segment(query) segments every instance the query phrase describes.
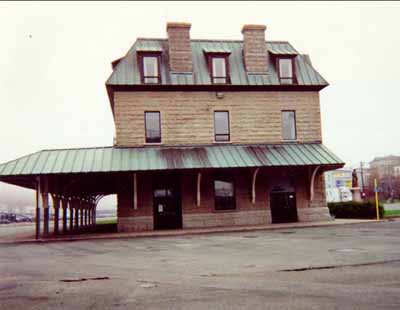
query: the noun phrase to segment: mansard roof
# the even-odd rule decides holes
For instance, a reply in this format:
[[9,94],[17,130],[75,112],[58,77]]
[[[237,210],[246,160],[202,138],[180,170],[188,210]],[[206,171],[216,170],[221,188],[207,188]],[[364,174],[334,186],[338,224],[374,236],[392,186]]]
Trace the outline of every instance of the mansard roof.
[[274,60],[278,56],[294,57],[295,71],[297,82],[295,85],[281,85],[286,89],[302,87],[320,90],[329,84],[315,69],[312,65],[308,55],[300,54],[289,42],[283,41],[266,41],[268,53],[268,65],[267,74],[256,74],[246,72],[243,59],[243,41],[239,40],[191,40],[192,55],[193,63],[193,73],[182,72],[182,73],[170,72],[169,66],[168,39],[163,39],[138,38],[125,56],[113,63],[113,71],[106,83],[107,86],[143,86],[153,88],[160,87],[160,85],[142,85],[141,78],[137,59],[137,53],[145,51],[161,53],[161,86],[185,86],[203,86],[212,85],[208,67],[205,55],[205,51],[225,51],[229,52],[229,61],[230,83],[224,87],[259,86],[270,86],[278,88],[281,86]]

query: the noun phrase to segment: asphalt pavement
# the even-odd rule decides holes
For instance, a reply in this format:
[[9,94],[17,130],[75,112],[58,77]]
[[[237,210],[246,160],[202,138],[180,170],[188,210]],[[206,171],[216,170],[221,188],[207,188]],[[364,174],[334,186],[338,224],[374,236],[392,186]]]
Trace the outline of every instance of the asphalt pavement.
[[29,244],[0,244],[0,308],[9,310],[20,309],[236,309],[400,309],[400,221],[294,229],[150,238],[99,240]]

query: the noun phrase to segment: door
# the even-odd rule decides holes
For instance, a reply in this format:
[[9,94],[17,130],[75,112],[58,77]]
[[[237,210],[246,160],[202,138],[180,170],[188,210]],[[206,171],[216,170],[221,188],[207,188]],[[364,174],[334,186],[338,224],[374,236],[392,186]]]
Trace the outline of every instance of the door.
[[281,192],[277,193],[270,193],[270,204],[272,220],[272,223],[280,223],[297,222],[298,220],[296,204],[296,197],[295,192]]
[[180,181],[179,175],[166,175],[164,176],[159,176],[155,177],[153,189],[153,208],[154,228],[155,230],[170,229],[177,229],[182,228],[182,213],[181,204]]

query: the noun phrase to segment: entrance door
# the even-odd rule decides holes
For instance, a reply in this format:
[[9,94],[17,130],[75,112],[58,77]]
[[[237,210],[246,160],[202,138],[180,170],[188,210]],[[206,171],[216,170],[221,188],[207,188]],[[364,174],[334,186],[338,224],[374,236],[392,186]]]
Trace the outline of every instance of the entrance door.
[[175,229],[182,228],[182,211],[181,206],[180,183],[179,176],[170,174],[172,175],[159,176],[155,177],[153,192],[153,206],[154,228],[155,230],[170,229]]
[[296,222],[298,221],[296,203],[296,197],[295,192],[281,192],[277,193],[270,193],[270,204],[272,220],[272,223],[281,223]]

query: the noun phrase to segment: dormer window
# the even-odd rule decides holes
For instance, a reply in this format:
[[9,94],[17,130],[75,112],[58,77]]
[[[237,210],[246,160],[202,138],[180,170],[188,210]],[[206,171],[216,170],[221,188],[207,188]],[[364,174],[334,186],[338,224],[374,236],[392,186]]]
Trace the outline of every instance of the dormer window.
[[207,47],[202,50],[204,51],[209,70],[211,82],[213,84],[230,84],[229,67],[229,61],[230,50],[226,49],[217,49],[213,47]]
[[294,72],[294,63],[292,58],[278,58],[277,62],[278,72],[281,85],[282,84],[293,84],[295,83]]
[[211,56],[211,73],[212,83],[215,84],[226,84],[228,83],[227,64],[227,57],[225,56]]
[[160,67],[160,54],[158,53],[141,53],[139,56],[139,62],[141,70],[141,77],[142,83],[147,84],[160,84],[161,82]]

